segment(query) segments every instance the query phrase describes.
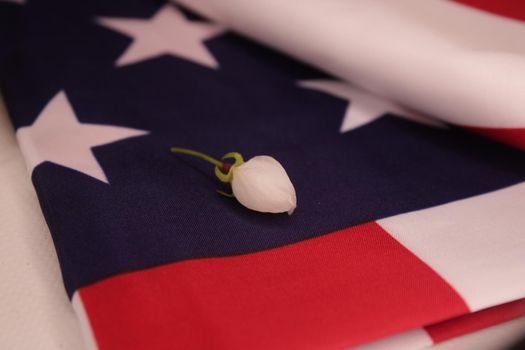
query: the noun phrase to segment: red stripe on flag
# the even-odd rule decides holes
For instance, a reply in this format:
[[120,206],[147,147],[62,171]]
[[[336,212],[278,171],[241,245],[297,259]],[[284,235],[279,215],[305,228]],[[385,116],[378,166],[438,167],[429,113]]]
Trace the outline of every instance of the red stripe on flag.
[[482,128],[478,127],[464,126],[468,130],[470,130],[474,132],[488,137],[501,142],[515,147],[522,150],[525,150],[525,128]]
[[425,329],[432,339],[434,343],[442,342],[452,338],[466,334],[488,327],[520,317],[525,315],[525,299],[521,299],[516,301],[500,305],[456,318],[426,327]]
[[499,1],[491,0],[453,0],[463,4],[481,9],[485,11],[515,19],[521,20],[525,20],[525,2],[518,0],[497,0]]
[[119,275],[83,288],[79,291],[100,349],[340,349],[440,320],[467,313],[468,309],[461,297],[437,274],[375,223],[368,223],[291,245],[255,253],[231,257],[190,260]]

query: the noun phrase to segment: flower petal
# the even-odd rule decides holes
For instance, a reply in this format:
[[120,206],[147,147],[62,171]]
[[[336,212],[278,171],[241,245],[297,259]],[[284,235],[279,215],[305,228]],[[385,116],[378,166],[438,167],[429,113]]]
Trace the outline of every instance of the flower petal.
[[272,157],[268,156],[256,156],[235,169],[233,173],[232,188],[234,194],[239,202],[250,209],[262,212],[276,213],[287,212],[291,214],[296,207],[296,195],[295,190],[285,170],[279,162]]

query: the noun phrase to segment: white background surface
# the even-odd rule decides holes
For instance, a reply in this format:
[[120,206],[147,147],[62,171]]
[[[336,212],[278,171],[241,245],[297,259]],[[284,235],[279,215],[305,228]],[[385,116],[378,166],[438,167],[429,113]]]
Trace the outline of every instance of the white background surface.
[[82,349],[82,340],[76,318],[63,286],[57,259],[50,234],[44,220],[31,182],[1,100],[0,101],[0,349],[13,350]]

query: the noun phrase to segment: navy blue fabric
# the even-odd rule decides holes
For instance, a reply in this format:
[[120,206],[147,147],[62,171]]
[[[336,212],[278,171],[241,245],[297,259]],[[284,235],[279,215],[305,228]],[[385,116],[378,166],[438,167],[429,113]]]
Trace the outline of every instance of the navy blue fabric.
[[[131,127],[151,131],[148,135],[93,148],[94,154],[110,180],[107,184],[71,169],[47,162],[35,168],[32,177],[58,252],[66,287],[70,295],[78,288],[114,274],[187,259],[248,253],[293,243],[364,222],[437,205],[498,189],[525,180],[525,157],[523,153],[457,129],[441,130],[414,123],[389,115],[355,130],[340,135],[339,130],[348,102],[323,93],[298,87],[297,81],[326,75],[230,33],[207,41],[206,45],[220,64],[220,69],[214,70],[174,56],[164,56],[118,68],[113,64],[131,42],[131,38],[95,24],[94,17],[101,16],[149,18],[162,4],[154,1],[140,0],[74,2],[64,1],[30,1],[24,6],[0,4],[0,18],[9,11],[9,20],[17,25],[16,41],[6,34],[6,26],[1,26],[4,54],[0,63],[0,85],[15,127],[30,125],[53,96],[64,89],[81,122]],[[229,151],[241,152],[247,158],[263,154],[272,155],[283,164],[296,188],[299,206],[293,216],[264,214],[247,210],[234,200],[217,195],[215,189],[221,186],[214,177],[212,166],[197,159],[169,154],[170,145],[193,148],[218,157]]]

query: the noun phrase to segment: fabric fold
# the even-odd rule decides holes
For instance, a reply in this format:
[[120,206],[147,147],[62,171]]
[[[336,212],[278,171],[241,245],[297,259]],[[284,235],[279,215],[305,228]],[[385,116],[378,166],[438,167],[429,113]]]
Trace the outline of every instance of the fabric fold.
[[[525,128],[525,45],[522,39],[525,35],[525,25],[517,20],[483,11],[450,1],[437,0],[425,1],[400,0],[390,1],[349,1],[339,0],[317,1],[294,1],[264,0],[247,2],[242,0],[179,0],[182,4],[222,23],[241,33],[371,91],[399,102],[406,106],[454,125],[465,127],[524,150]],[[513,16],[512,10],[508,10],[507,15]]]
[[82,340],[76,318],[65,292],[56,256],[50,234],[42,215],[34,189],[29,179],[23,157],[18,147],[12,126],[5,109],[3,99],[0,95],[0,241],[0,254],[1,258],[0,269],[1,282],[0,287],[0,327],[2,331],[0,337],[0,348],[28,350],[34,349],[53,350],[60,348],[82,349]]

